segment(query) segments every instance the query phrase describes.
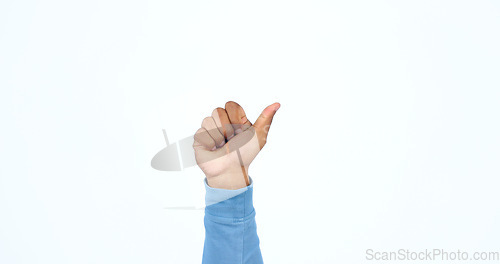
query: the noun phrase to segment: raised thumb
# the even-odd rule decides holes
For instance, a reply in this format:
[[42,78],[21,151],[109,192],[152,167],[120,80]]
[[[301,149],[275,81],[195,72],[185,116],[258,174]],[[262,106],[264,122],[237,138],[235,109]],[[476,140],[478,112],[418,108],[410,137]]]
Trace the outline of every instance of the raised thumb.
[[264,145],[266,141],[269,130],[274,116],[276,112],[280,107],[280,103],[275,103],[270,105],[264,109],[259,117],[255,122],[253,126],[256,130],[259,140],[261,149]]

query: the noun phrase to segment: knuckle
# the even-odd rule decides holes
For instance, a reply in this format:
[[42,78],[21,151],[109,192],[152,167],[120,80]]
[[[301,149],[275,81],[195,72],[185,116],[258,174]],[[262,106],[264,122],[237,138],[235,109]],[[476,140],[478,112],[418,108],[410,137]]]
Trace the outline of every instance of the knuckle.
[[209,117],[205,117],[202,121],[202,126],[206,126],[206,125],[213,120],[211,116]]
[[203,128],[201,128],[197,129],[197,131],[195,132],[195,136],[198,134],[202,133],[204,130]]
[[224,110],[223,108],[219,107],[218,107],[216,108],[212,111],[212,116],[214,117],[218,117],[220,114],[219,115],[220,111]]

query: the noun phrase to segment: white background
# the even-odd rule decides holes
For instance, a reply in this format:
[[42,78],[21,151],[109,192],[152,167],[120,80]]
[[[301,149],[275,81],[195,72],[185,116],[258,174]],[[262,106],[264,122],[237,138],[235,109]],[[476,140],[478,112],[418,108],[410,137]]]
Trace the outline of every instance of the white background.
[[168,210],[168,206],[200,206],[203,202],[202,172],[195,167],[179,172],[157,172],[150,167],[150,159],[165,145],[161,129],[166,129],[171,143],[193,134],[212,109],[231,99],[242,104],[252,122],[264,107],[276,101],[283,105],[275,117],[268,143],[249,169],[255,183],[254,197],[262,252],[266,263],[365,263],[365,250],[430,249],[500,251],[500,179],[500,103],[500,5],[498,1],[64,1],[0,1],[0,263],[74,263],[200,263],[204,237],[203,210]]

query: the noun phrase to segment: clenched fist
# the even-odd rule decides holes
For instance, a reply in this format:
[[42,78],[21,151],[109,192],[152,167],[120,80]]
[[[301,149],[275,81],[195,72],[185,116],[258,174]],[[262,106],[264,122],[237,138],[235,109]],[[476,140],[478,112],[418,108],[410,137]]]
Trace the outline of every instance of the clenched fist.
[[193,146],[197,163],[206,176],[208,185],[213,188],[230,189],[239,189],[249,185],[248,170],[250,164],[266,143],[268,133],[274,115],[281,105],[279,103],[275,103],[265,108],[253,125],[247,118],[243,108],[235,102],[230,101],[225,104],[225,108],[217,108],[213,111],[211,116],[204,118],[201,127],[195,134]]

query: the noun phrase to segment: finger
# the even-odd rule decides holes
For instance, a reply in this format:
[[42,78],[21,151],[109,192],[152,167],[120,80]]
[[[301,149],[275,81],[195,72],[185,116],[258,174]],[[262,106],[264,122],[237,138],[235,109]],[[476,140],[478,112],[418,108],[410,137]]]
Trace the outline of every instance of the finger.
[[207,150],[214,150],[216,149],[214,140],[209,134],[206,130],[205,128],[201,128],[197,130],[194,136],[194,140],[200,144]]
[[223,146],[225,143],[225,139],[223,135],[219,130],[213,118],[211,116],[203,119],[202,124],[202,126],[208,133],[215,142],[216,146],[219,147]]
[[275,103],[265,108],[259,117],[256,121],[254,125],[255,130],[256,128],[257,135],[259,139],[259,143],[261,148],[264,146],[267,140],[267,136],[274,116],[276,112],[280,107],[280,103]]
[[238,134],[242,132],[251,126],[252,126],[251,122],[247,119],[245,112],[241,106],[235,102],[231,101],[230,101],[225,104],[225,109],[228,115],[230,121],[233,126],[235,134]]
[[215,109],[212,113],[212,116],[216,124],[220,131],[227,140],[230,140],[234,135],[234,130],[231,124],[227,113],[225,109],[220,107]]

